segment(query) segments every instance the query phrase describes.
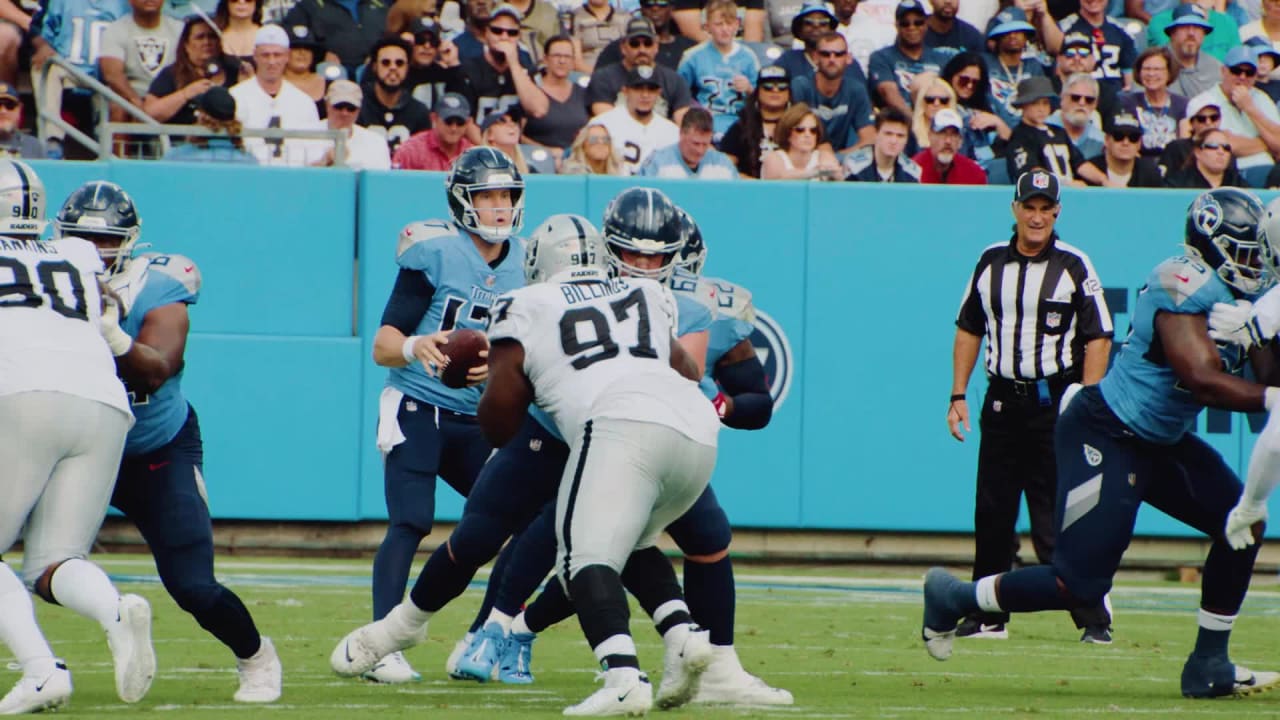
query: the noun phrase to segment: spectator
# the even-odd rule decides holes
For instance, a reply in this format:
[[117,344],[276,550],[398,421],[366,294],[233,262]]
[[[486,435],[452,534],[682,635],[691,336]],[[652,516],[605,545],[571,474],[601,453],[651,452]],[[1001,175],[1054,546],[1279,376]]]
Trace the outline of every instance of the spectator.
[[572,11],[572,35],[579,43],[580,52],[576,70],[589,74],[594,70],[598,55],[608,44],[619,39],[627,34],[627,27],[631,17],[630,13],[616,9],[609,0],[587,0]]
[[446,92],[460,90],[465,82],[455,43],[441,40],[439,25],[432,19],[423,17],[412,21],[407,29],[407,40],[402,34],[402,39],[413,43],[410,67],[403,87],[410,88],[410,94],[427,108],[434,108],[436,100]]
[[[1205,6],[1195,0],[1185,0],[1180,4],[1156,14],[1147,27],[1147,47],[1159,47],[1166,46],[1173,42],[1173,30],[1180,19],[1190,21],[1184,26],[1201,28],[1200,39],[1205,53],[1218,61],[1223,60],[1227,52],[1242,40],[1249,37],[1231,16],[1209,5]],[[1214,37],[1206,42],[1206,34],[1210,34]]]
[[[1062,128],[1045,123],[1051,112],[1051,101],[1057,97],[1048,78],[1034,77],[1020,81],[1014,103],[1022,112],[1021,122],[1012,130],[1006,151],[1007,178],[1016,178],[1032,167],[1043,166],[1059,177],[1060,181],[1083,187],[1086,181],[1099,185],[1104,185],[1106,179],[1099,169],[1087,162],[1081,152]],[[1084,106],[1083,100],[1076,105]]]
[[1204,10],[1194,3],[1186,3],[1174,10],[1171,22],[1163,29],[1169,40],[1169,46],[1179,67],[1178,75],[1170,90],[1189,99],[1212,88],[1218,81],[1222,64],[1219,59],[1207,52],[1201,52],[1207,35],[1214,29],[1205,16]]
[[[1222,117],[1221,110],[1216,101],[1206,96],[1190,99],[1187,113],[1191,136],[1209,129],[1219,129]],[[1181,169],[1191,160],[1194,148],[1192,139],[1188,137],[1174,140],[1167,145],[1158,162],[1162,175],[1167,177],[1173,172]],[[1239,172],[1233,157],[1231,164],[1233,172]]]
[[734,161],[740,175],[753,178],[761,177],[761,157],[778,147],[774,139],[774,130],[777,123],[790,104],[790,82],[785,68],[770,66],[761,69],[757,77],[757,84],[734,125],[729,128],[721,142],[720,149]]
[[[390,6],[387,16],[386,34],[404,36],[413,32],[412,26],[419,20],[425,19],[435,24],[440,14],[440,8],[435,0],[396,0]],[[405,40],[410,41],[410,37]]]
[[221,44],[223,53],[247,63],[252,62],[254,43],[258,31],[263,23],[263,0],[219,0],[213,17],[220,31]]
[[327,58],[339,62],[346,68],[348,77],[354,77],[358,67],[364,64],[366,57],[370,55],[375,44],[382,36],[387,23],[389,4],[379,0],[349,0],[345,2],[334,2],[330,0],[299,0],[285,16],[283,26],[307,26],[312,36],[322,40]]
[[1238,46],[1230,51],[1220,72],[1221,83],[1197,97],[1204,98],[1219,107],[1222,115],[1220,128],[1227,136],[1240,170],[1251,185],[1262,183],[1274,161],[1273,154],[1280,151],[1280,112],[1266,94],[1254,87],[1257,73],[1257,63],[1254,53],[1246,47]]
[[531,60],[526,64],[517,43],[520,33],[520,19],[518,11],[508,4],[502,4],[494,9],[485,30],[485,45],[482,55],[462,62],[462,73],[467,79],[462,91],[467,97],[473,110],[477,127],[489,113],[504,111],[518,104],[522,107],[525,116],[539,118],[545,116],[549,109],[549,100],[532,79],[533,66]]
[[675,178],[736,179],[738,174],[731,159],[713,147],[712,141],[714,125],[712,114],[704,108],[694,107],[685,114],[681,122],[679,138],[676,144],[660,148],[654,151],[640,168],[639,175],[649,177]]
[[[1097,61],[1094,55],[1093,40],[1081,33],[1072,33],[1065,36],[1056,61],[1054,73],[1052,77],[1054,90],[1061,95],[1063,83],[1070,77],[1078,73],[1086,73],[1096,78]],[[1100,83],[1098,87],[1098,101],[1097,110],[1103,117],[1110,117],[1120,110],[1119,94],[1116,88],[1109,84]]]
[[[1238,36],[1241,41],[1246,41],[1253,37],[1260,37],[1274,44],[1280,40],[1280,1],[1274,0],[1263,0],[1261,18],[1240,27]],[[1210,51],[1208,47],[1211,43],[1206,43],[1206,52]],[[1225,62],[1225,55],[1219,57]]]
[[987,34],[987,40],[994,45],[995,53],[985,55],[989,87],[988,103],[993,110],[1008,127],[1014,127],[1019,121],[1019,113],[1012,103],[1018,83],[1025,78],[1044,75],[1044,68],[1036,59],[1024,57],[1027,45],[1034,36],[1034,27],[1025,20],[1025,15],[1017,7],[1011,7],[998,14]]
[[[31,31],[33,54],[31,62],[33,89],[40,112],[61,117],[63,91],[77,86],[70,74],[58,66],[51,66],[46,80],[42,82],[42,66],[52,55],[60,56],[90,76],[98,78],[98,53],[100,44],[89,34],[128,14],[130,7],[127,0],[105,0],[100,3],[83,3],[72,0],[47,0],[40,21]],[[46,143],[46,156],[51,159],[62,159],[64,152],[63,143],[66,133],[54,124],[41,121],[38,125],[41,139]]]
[[1268,41],[1255,37],[1246,42],[1246,46],[1254,50],[1258,66],[1258,79],[1254,86],[1265,93],[1274,101],[1280,100],[1280,79],[1275,78],[1275,71],[1280,61],[1280,52]]
[[1010,135],[1011,129],[999,116],[991,111],[990,100],[990,83],[987,74],[987,65],[979,54],[972,53],[962,53],[951,59],[943,71],[943,78],[953,89],[956,95],[957,108],[963,120],[961,153],[983,165],[989,162],[995,157],[993,145],[998,142],[1003,143]]
[[1141,154],[1146,158],[1158,157],[1168,142],[1176,139],[1187,109],[1187,98],[1168,91],[1169,86],[1176,80],[1178,65],[1167,48],[1148,48],[1139,55],[1135,65],[1139,89],[1123,96],[1121,105],[1124,111],[1137,117],[1143,131]]
[[849,61],[845,37],[829,31],[816,42],[816,54],[818,58],[818,70],[811,80],[805,77],[794,78],[791,87],[793,101],[806,104],[824,123],[824,135],[838,152],[846,152],[870,144],[874,138],[873,116],[871,102],[862,84],[854,81],[845,69]]
[[657,42],[652,23],[647,18],[633,18],[628,24],[626,37],[622,47],[622,59],[620,63],[598,67],[592,75],[587,89],[591,115],[598,116],[614,108],[617,103],[625,101],[624,86],[629,73],[639,66],[654,66],[654,73],[661,88],[661,96],[654,110],[659,116],[679,122],[685,109],[693,103],[689,86],[676,71],[664,66],[654,64]]
[[[537,51],[542,50],[550,39],[563,33],[556,5],[549,0],[509,0],[508,4],[521,14],[521,26],[525,43],[531,50]],[[540,53],[535,53],[533,61],[540,63],[543,59]]]
[[[229,93],[235,98],[236,116],[244,128],[262,129],[311,130],[318,124],[319,119],[315,104],[306,95],[283,79],[284,71],[288,56],[288,35],[279,25],[263,25],[255,41],[254,58],[257,72],[254,77],[236,84]],[[290,139],[276,139],[248,138],[243,145],[264,165],[305,165],[306,142]]]
[[926,74],[918,78],[916,93],[913,98],[913,110],[911,118],[911,125],[906,152],[910,157],[924,149],[931,147],[930,137],[933,125],[933,118],[942,109],[957,109],[956,96],[954,90],[943,80],[936,76]]
[[[453,41],[457,48],[459,58],[461,62],[480,57],[483,53],[485,48],[485,30],[493,8],[492,0],[461,0],[459,4],[463,10],[462,15],[465,25],[461,33],[454,36]],[[518,21],[522,21],[522,14]]]
[[567,36],[556,36],[548,40],[543,49],[543,56],[546,66],[539,82],[539,87],[548,98],[549,106],[547,114],[540,118],[531,119],[526,123],[524,131],[526,141],[533,144],[556,149],[558,157],[571,145],[578,132],[589,120],[586,90],[579,84],[570,80],[574,57],[573,41]]
[[762,162],[761,179],[796,179],[830,181],[840,179],[840,164],[825,142],[821,121],[805,103],[795,103],[778,120],[774,135],[778,148],[765,154]]
[[530,168],[526,158],[520,147],[519,141],[522,131],[518,107],[506,111],[490,113],[481,124],[482,145],[493,148],[504,154],[513,162],[522,175],[529,175]]
[[7,82],[0,82],[0,158],[14,158],[41,159],[45,157],[44,147],[37,138],[20,130],[23,107],[16,88]]
[[1043,27],[1046,49],[1052,53],[1059,52],[1065,35],[1077,32],[1091,38],[1097,67],[1094,71],[1094,77],[1102,84],[1108,85],[1117,91],[1131,86],[1134,63],[1137,52],[1133,39],[1117,22],[1106,15],[1108,0],[1079,0],[1079,11],[1063,18],[1056,28],[1050,23]]
[[403,142],[413,135],[431,127],[430,113],[426,106],[412,97],[405,84],[408,74],[409,59],[413,49],[397,36],[387,36],[377,42],[372,51],[370,61],[372,73],[366,73],[366,87],[357,123],[383,136],[391,154]]
[[[896,37],[896,32],[892,24],[882,21],[876,13],[875,3],[856,0],[834,0],[833,5],[838,24],[835,30],[846,38],[851,57],[856,63],[859,72],[865,76],[869,71],[870,55],[878,49],[894,44]],[[863,12],[858,11],[861,6]]]
[[18,81],[19,54],[24,44],[24,37],[29,30],[32,22],[32,17],[18,4],[12,0],[0,0],[0,82],[12,85]]
[[226,134],[219,137],[191,137],[186,143],[173,146],[162,159],[175,162],[219,162],[254,165],[258,164],[258,160],[244,148],[244,140],[240,136],[242,126],[237,117],[237,104],[231,93],[224,86],[212,86],[199,97],[195,114],[197,127]]
[[322,57],[323,48],[306,26],[292,26],[285,29],[290,38],[289,55],[285,71],[285,80],[299,89],[316,103],[318,113],[323,119],[327,111],[327,105],[325,101],[326,79],[316,72]]
[[[1104,153],[1090,158],[1090,162],[1107,176],[1107,187],[1161,187],[1164,183],[1159,169],[1151,159],[1139,155],[1144,133],[1138,118],[1130,113],[1124,112],[1113,117],[1109,122]],[[1139,60],[1139,73],[1142,64]]]
[[[359,85],[351,81],[343,79],[334,81],[327,89],[325,99],[328,108],[321,129],[345,131],[346,135],[343,166],[358,170],[388,170],[391,164],[389,149],[385,137],[357,124],[357,120],[363,101],[363,92]],[[326,168],[335,164],[336,145],[323,140],[313,144],[314,151],[308,165]]]
[[911,110],[906,99],[910,97],[910,87],[916,75],[926,72],[939,73],[947,58],[923,44],[927,14],[920,0],[901,0],[895,11],[897,34],[895,44],[876,51],[871,55],[870,62],[869,82],[873,92],[878,95],[884,105],[895,108],[909,116]]
[[1193,153],[1183,168],[1170,172],[1165,179],[1165,187],[1180,188],[1208,189],[1226,186],[1239,187],[1251,187],[1240,173],[1234,171],[1232,145],[1226,132],[1215,129],[1200,131],[1192,140]]
[[931,0],[933,12],[927,19],[924,45],[937,51],[948,59],[962,52],[982,52],[985,48],[985,38],[979,30],[963,20],[956,17],[961,0]]
[[[697,42],[705,42],[708,38],[702,27],[703,13],[707,0],[675,0],[673,18],[681,34]],[[764,0],[738,0],[737,4],[742,16],[742,39],[748,42],[758,43],[765,41],[765,32],[766,16]]]
[[[799,12],[791,21],[792,33],[795,39],[794,44],[799,46],[787,50],[778,57],[774,64],[785,68],[793,79],[801,77],[813,77],[817,64],[816,45],[819,38],[837,29],[837,20],[822,0],[806,0]],[[862,76],[862,81],[865,85],[865,75],[859,67],[858,71]]]
[[431,116],[431,129],[416,134],[400,145],[392,158],[392,167],[401,169],[433,171],[447,171],[459,156],[475,144],[466,136],[470,125],[471,109],[465,97],[456,93],[445,93],[437,102]]
[[[650,21],[655,32],[657,44],[656,64],[675,70],[685,52],[696,44],[693,40],[679,33],[672,18],[672,7],[671,0],[639,0],[641,15]],[[597,68],[610,64],[621,62],[623,57],[622,46],[627,38],[621,38],[612,42],[601,52],[596,64]]]
[[662,68],[651,66],[639,66],[629,71],[625,91],[626,106],[615,108],[594,118],[607,128],[622,157],[629,174],[635,174],[653,150],[678,142],[679,130],[675,124],[658,115],[654,109],[659,98],[660,88],[658,77]]
[[195,112],[199,98],[213,86],[230,86],[238,83],[240,64],[238,60],[223,53],[214,27],[201,17],[195,16],[186,19],[178,40],[173,63],[162,69],[153,81],[144,98],[142,107],[147,114],[161,123],[174,124],[194,124],[196,120]]
[[714,120],[715,140],[719,140],[741,111],[746,97],[752,90],[751,80],[760,71],[760,62],[752,51],[735,41],[739,26],[734,0],[709,0],[706,6],[706,27],[710,40],[688,51],[678,67],[679,74],[693,89],[695,101],[710,111]]
[[929,146],[914,156],[913,161],[920,169],[919,182],[923,184],[985,185],[987,181],[986,173],[979,164],[960,153],[964,123],[959,113],[952,108],[942,108],[933,116],[929,136]]
[[[142,98],[161,69],[172,64],[182,27],[178,21],[164,15],[161,11],[163,0],[130,0],[132,13],[113,22],[102,33],[102,45],[98,62],[103,82],[131,104],[141,109],[143,102]],[[113,105],[111,112],[112,119],[118,122],[135,121],[122,108]]]
[[1096,110],[1099,88],[1098,82],[1092,76],[1082,73],[1070,77],[1065,81],[1061,98],[1061,108],[1050,115],[1046,122],[1063,129],[1072,143],[1086,159],[1102,152],[1105,137]]
[[593,120],[578,133],[570,149],[569,154],[562,167],[561,174],[593,174],[617,176],[624,176],[628,174],[620,154],[614,144],[607,127]]
[[921,169],[905,152],[910,130],[910,117],[895,108],[888,107],[881,110],[876,117],[876,133],[872,147],[864,147],[846,156],[843,163],[843,169],[845,181],[904,183],[918,183],[921,176]]
[[797,46],[799,39],[793,33],[792,28],[794,20],[804,7],[804,0],[765,0],[766,24],[767,35],[770,42],[780,48],[789,48]]

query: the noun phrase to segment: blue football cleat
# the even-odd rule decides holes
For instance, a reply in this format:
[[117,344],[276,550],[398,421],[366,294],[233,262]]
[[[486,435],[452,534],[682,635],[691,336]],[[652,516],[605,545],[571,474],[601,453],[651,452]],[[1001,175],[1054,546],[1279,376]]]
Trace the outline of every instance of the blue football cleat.
[[922,638],[930,655],[940,661],[949,659],[956,634],[957,624],[965,614],[955,606],[952,600],[958,587],[965,584],[943,569],[936,567],[930,569],[925,576],[923,593],[924,599]]
[[483,682],[490,680],[507,643],[507,636],[501,625],[496,622],[488,622],[474,637],[458,663],[457,674],[463,678]]
[[1189,698],[1211,698],[1229,696],[1241,697],[1270,690],[1280,686],[1280,673],[1252,671],[1242,666],[1232,664],[1226,656],[1210,657],[1199,656],[1193,653],[1184,664],[1181,679],[1182,694]]
[[535,681],[531,671],[531,647],[537,636],[533,633],[512,633],[507,639],[499,664],[499,679],[502,683],[515,684],[530,684]]

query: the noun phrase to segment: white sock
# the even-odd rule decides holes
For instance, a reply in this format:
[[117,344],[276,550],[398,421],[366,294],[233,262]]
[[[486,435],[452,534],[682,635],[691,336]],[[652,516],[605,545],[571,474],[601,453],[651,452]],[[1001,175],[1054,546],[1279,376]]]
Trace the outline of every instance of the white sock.
[[1212,613],[1200,608],[1198,619],[1199,627],[1212,631],[1223,632],[1228,632],[1232,630],[1234,622],[1237,616],[1233,615],[1223,615]]
[[1003,610],[999,605],[996,593],[996,581],[999,575],[993,575],[979,579],[976,583],[976,597],[977,603],[980,609],[986,612],[1003,612]]
[[525,614],[523,611],[513,619],[509,629],[511,634],[533,634],[525,619]]
[[52,651],[36,623],[33,605],[28,591],[9,565],[0,561],[0,641],[9,648],[25,671],[36,670],[33,666],[44,660],[45,664],[53,660]]
[[498,623],[503,630],[504,634],[510,634],[512,624],[513,620],[512,616],[506,614],[496,609],[492,609],[485,624],[494,622]]
[[73,558],[62,563],[55,571],[50,580],[50,590],[57,603],[81,615],[96,621],[108,632],[118,624],[120,595],[105,573],[98,566],[86,560]]
[[603,662],[606,657],[613,655],[622,655],[637,656],[637,651],[633,640],[629,635],[619,634],[607,638],[594,648],[593,651],[597,660]]
[[410,636],[414,635],[422,630],[434,613],[422,610],[411,602],[406,600],[393,608],[384,619],[390,624],[393,631],[404,636]]

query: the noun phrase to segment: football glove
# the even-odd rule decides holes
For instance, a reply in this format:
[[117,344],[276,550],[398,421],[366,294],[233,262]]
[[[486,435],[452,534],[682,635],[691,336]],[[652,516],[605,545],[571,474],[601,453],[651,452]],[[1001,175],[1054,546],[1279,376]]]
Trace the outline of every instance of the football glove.
[[1251,306],[1247,301],[1240,301],[1234,304],[1224,303],[1215,303],[1209,316],[1210,334],[1214,339],[1238,344],[1247,350],[1255,346],[1270,342],[1280,331],[1280,293],[1269,291]]
[[1263,504],[1253,504],[1243,499],[1229,512],[1225,527],[1225,536],[1228,543],[1234,550],[1242,550],[1256,543],[1252,530],[1254,524],[1267,519],[1267,507]]
[[132,347],[134,340],[120,326],[119,322],[120,308],[116,298],[111,295],[106,295],[104,304],[104,308],[101,319],[100,333],[106,342],[114,357],[119,357],[128,353]]

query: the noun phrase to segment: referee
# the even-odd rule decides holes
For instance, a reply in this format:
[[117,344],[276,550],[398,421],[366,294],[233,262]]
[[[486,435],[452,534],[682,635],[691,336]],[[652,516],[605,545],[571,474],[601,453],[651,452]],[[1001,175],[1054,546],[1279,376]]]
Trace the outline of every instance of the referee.
[[[1071,383],[1096,384],[1105,374],[1114,330],[1100,282],[1087,255],[1058,239],[1054,227],[1060,211],[1058,178],[1038,166],[1018,176],[1012,210],[1015,222],[1012,240],[985,248],[970,279],[957,319],[953,355],[953,381],[947,420],[952,435],[961,442],[970,428],[966,389],[985,337],[988,386],[979,421],[981,432],[976,491],[974,580],[1010,570],[1014,558],[1020,495],[1025,491],[1035,552],[1041,564],[1051,562],[1055,537],[1056,472],[1054,434],[1061,396]],[[1071,612],[1078,628],[1084,628],[1082,642],[1111,643],[1110,616],[1102,606]],[[1007,638],[1007,613],[972,616],[958,626],[957,636]]]

